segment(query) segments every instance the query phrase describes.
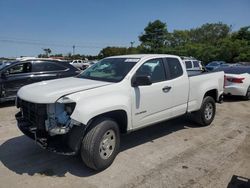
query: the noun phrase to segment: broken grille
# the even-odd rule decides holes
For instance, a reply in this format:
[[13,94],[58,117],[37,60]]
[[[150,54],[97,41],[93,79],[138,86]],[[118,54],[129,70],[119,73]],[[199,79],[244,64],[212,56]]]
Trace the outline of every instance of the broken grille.
[[39,130],[45,130],[45,121],[47,118],[46,108],[46,104],[38,104],[25,101],[21,100],[23,101],[20,101],[20,107],[21,107],[24,120],[25,120],[30,123],[32,127],[36,127]]

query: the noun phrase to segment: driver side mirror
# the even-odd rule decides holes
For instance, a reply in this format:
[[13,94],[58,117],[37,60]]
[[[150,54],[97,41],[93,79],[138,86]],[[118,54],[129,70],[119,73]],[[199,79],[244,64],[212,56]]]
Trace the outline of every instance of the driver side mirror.
[[133,77],[131,83],[132,87],[145,86],[150,85],[152,84],[151,77],[147,75],[137,75]]

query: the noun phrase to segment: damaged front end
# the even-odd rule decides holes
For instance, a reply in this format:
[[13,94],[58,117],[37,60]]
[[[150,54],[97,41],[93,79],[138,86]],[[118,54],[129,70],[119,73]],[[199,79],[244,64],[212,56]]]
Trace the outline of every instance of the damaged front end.
[[47,149],[54,152],[67,155],[73,155],[77,153],[80,147],[82,138],[84,134],[86,126],[70,117],[74,110],[76,103],[70,99],[66,97],[61,97],[56,103],[52,104],[37,104],[22,100],[19,98],[17,98],[16,106],[21,109],[16,115],[17,120],[19,129],[26,135],[36,141],[42,148]]

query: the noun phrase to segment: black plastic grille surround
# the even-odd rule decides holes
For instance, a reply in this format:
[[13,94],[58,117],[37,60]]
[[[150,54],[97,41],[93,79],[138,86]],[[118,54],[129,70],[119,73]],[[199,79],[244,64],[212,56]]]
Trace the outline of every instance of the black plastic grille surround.
[[24,120],[30,123],[31,126],[37,128],[37,130],[45,130],[45,120],[47,119],[47,115],[46,104],[38,104],[29,102],[22,100],[19,99],[19,105],[21,109]]

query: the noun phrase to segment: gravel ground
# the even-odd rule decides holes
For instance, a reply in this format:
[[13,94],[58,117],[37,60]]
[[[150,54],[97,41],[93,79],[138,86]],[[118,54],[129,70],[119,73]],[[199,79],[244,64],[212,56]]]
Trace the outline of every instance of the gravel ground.
[[214,121],[210,126],[204,127],[197,127],[193,122],[187,121],[183,118],[179,118],[149,127],[127,135],[122,136],[122,140],[121,151],[110,168],[104,171],[97,173],[85,167],[78,156],[73,157],[54,154],[42,149],[18,130],[14,116],[17,110],[12,103],[0,104],[0,187],[6,188],[19,187],[17,188],[30,187],[85,187],[153,187],[209,187],[213,188],[220,187],[250,187],[250,101],[245,101],[230,98],[222,104],[218,104],[216,117]]

